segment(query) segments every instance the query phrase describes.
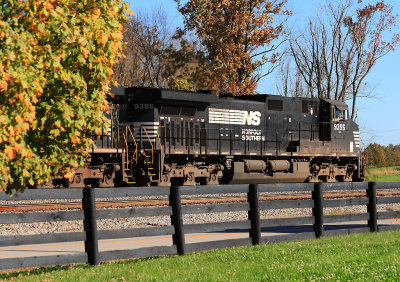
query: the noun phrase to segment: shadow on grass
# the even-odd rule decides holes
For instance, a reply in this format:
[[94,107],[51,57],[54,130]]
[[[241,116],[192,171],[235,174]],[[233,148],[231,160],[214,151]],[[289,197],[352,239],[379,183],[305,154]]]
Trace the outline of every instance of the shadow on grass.
[[32,275],[39,275],[47,273],[52,273],[52,272],[68,270],[72,268],[74,268],[78,267],[83,269],[92,267],[89,265],[80,264],[78,265],[57,266],[47,267],[43,267],[26,270],[17,271],[13,270],[9,270],[8,272],[0,273],[0,279],[5,279],[5,280],[13,278],[15,278]]
[[[67,271],[73,269],[87,269],[94,268],[97,266],[92,266],[88,264],[74,264],[76,265],[54,266],[34,268],[26,270],[20,269],[22,270],[14,270],[12,269],[2,273],[0,271],[0,280],[6,280],[14,278],[19,278],[32,275],[38,275],[50,273],[60,271]],[[152,257],[134,258],[127,259],[112,261],[105,261],[100,264],[111,263],[116,264],[135,263],[153,260],[164,256],[150,256]],[[174,258],[174,255],[169,256]]]

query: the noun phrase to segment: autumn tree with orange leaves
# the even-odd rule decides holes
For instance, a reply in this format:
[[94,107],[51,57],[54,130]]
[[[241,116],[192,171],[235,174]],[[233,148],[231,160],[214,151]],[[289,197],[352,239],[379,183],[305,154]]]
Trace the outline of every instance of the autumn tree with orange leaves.
[[47,0],[28,0],[24,1],[0,1],[0,167],[0,189],[9,193],[14,190],[23,190],[26,186],[47,181],[53,175],[70,177],[75,168],[85,163],[91,143],[90,133],[104,131],[107,122],[103,113],[109,108],[106,99],[113,71],[112,66],[117,60],[122,48],[122,24],[126,19],[127,6],[120,0],[97,1]]
[[[290,14],[289,10],[285,9],[286,0],[277,1],[257,0],[226,0],[222,1],[204,0],[192,0],[186,1],[176,0],[178,8],[184,17],[186,30],[195,31],[207,51],[208,63],[203,66],[203,73],[202,77],[206,76],[208,80],[208,88],[231,93],[235,95],[252,94],[261,79],[272,72],[279,57],[276,51],[279,44],[274,44],[284,31],[283,18]],[[281,22],[276,20],[282,18]]]

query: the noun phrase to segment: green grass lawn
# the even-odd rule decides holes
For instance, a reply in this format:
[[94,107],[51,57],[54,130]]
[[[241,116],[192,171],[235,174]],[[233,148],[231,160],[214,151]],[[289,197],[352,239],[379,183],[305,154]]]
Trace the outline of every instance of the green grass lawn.
[[132,260],[123,262],[105,263],[96,268],[84,265],[53,268],[42,268],[29,271],[5,273],[0,274],[0,279],[6,280],[25,281],[128,281],[136,280],[155,281],[250,281],[271,280],[275,281],[286,280],[351,280],[355,279],[364,280],[400,280],[400,232],[383,232],[373,234],[369,233],[349,236],[340,236],[304,241],[219,250],[186,255]]
[[375,168],[366,168],[365,171],[366,178],[365,181],[384,182],[400,182],[400,166],[394,166],[396,167]]

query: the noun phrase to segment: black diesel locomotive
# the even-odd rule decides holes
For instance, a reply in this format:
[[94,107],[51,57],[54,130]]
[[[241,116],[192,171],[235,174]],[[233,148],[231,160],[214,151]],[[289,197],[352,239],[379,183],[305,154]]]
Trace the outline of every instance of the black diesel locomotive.
[[53,185],[80,187],[84,184],[99,187],[130,185],[142,186],[147,185],[167,186],[172,184],[181,185],[245,183],[363,181],[363,176],[360,149],[359,126],[349,119],[348,106],[342,102],[324,99],[297,98],[268,95],[251,95],[234,97],[230,95],[217,96],[214,91],[192,92],[133,87],[115,89],[111,114],[111,127],[105,135],[94,137],[95,145],[87,165],[77,170],[73,180],[53,179]]

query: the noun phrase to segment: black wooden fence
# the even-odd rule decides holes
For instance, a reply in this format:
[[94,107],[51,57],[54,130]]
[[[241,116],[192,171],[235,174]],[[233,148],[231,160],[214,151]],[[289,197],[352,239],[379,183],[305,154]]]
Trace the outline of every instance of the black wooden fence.
[[[400,203],[400,196],[377,197],[377,191],[400,188],[400,182],[393,183],[344,183],[229,185],[187,187],[183,186],[142,188],[106,188],[64,189],[46,189],[28,190],[21,194],[16,194],[10,199],[8,195],[0,194],[0,200],[77,199],[82,200],[82,210],[42,212],[8,213],[0,213],[0,224],[7,224],[83,220],[84,232],[74,232],[0,237],[0,247],[50,243],[85,241],[85,252],[76,254],[14,258],[0,258],[0,270],[19,268],[82,263],[97,265],[101,262],[113,260],[171,254],[183,255],[192,252],[236,246],[247,246],[280,241],[297,240],[327,236],[365,232],[374,232],[391,229],[399,229],[400,225],[378,225],[378,219],[400,218],[400,211],[377,212],[377,204]],[[172,236],[173,245],[167,246],[150,247],[126,250],[116,250],[99,252],[98,244],[99,240],[150,236],[167,235]],[[112,230],[97,230],[97,220],[103,219],[160,216],[162,215],[171,216],[171,226]],[[101,198],[134,197],[141,196],[164,196],[169,198],[169,206],[125,208],[96,209],[95,200]],[[248,213],[248,220],[197,224],[183,224],[183,215],[191,214],[214,213],[243,211]],[[181,205],[182,197],[219,194],[243,194],[247,194],[247,201],[238,203],[200,204]],[[184,243],[187,234],[225,231],[226,230],[245,230],[250,235],[246,238],[234,239],[195,243]],[[261,219],[260,212],[267,209],[308,208],[312,209],[310,216],[303,217]],[[277,200],[259,201],[259,196],[266,192],[299,192],[303,195],[312,195],[311,199],[291,200]],[[324,215],[324,208],[352,206],[361,205],[367,207],[367,212],[360,213]],[[366,196],[340,199],[326,199],[322,193],[332,191],[361,191],[366,191]],[[270,235],[272,228],[282,228],[286,226],[307,227],[282,235]],[[341,222],[352,222],[350,221],[364,222],[364,224],[340,225]],[[331,223],[340,223],[333,229]]]

